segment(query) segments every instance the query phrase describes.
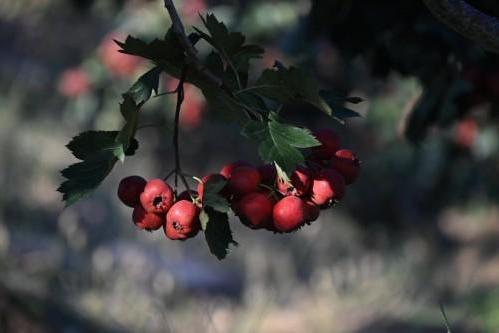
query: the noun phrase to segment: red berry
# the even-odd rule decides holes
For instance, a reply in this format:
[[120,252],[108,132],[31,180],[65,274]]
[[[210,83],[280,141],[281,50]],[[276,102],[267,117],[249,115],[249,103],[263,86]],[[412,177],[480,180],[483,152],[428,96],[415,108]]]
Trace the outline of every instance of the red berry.
[[294,196],[287,196],[277,202],[273,209],[273,224],[276,230],[283,232],[290,232],[295,230],[299,228],[305,221],[307,217],[307,208],[304,201],[298,197]]
[[119,47],[114,40],[122,40],[126,37],[117,33],[112,33],[103,39],[99,48],[98,53],[101,61],[109,72],[119,77],[126,77],[136,72],[142,61],[140,57],[130,55],[119,52],[120,47]]
[[168,212],[166,216],[166,223],[164,226],[164,230],[166,237],[175,240],[183,240],[195,236],[199,231],[201,227],[198,217],[199,217],[199,208],[191,202],[186,200],[182,200],[175,203]]
[[258,171],[260,172],[261,178],[261,183],[272,186],[273,185],[274,185],[276,179],[277,173],[275,166],[272,164],[266,164],[258,167]]
[[231,177],[228,182],[228,188],[230,192],[236,195],[241,195],[257,191],[261,178],[260,174],[256,168],[243,166],[233,170]]
[[337,170],[344,177],[346,184],[350,184],[354,182],[358,175],[360,171],[360,163],[358,157],[351,151],[347,149],[342,149],[337,151],[331,160],[331,164],[333,168]]
[[310,222],[308,223],[315,221],[319,217],[320,211],[320,207],[313,203],[312,201],[308,200],[305,203],[307,209],[307,213],[306,222]]
[[198,192],[193,190],[186,190],[177,195],[176,201],[186,200],[188,201],[192,201],[192,198],[197,198],[198,196]]
[[243,196],[235,205],[235,212],[244,224],[254,229],[259,229],[271,223],[273,211],[274,201],[268,194],[256,192],[252,192]]
[[329,129],[320,129],[313,133],[316,138],[322,145],[312,148],[313,157],[319,159],[325,160],[329,160],[340,147],[340,139],[338,135],[333,131]]
[[61,75],[59,82],[58,89],[60,94],[66,97],[73,98],[80,96],[86,93],[90,90],[91,86],[90,80],[89,76],[87,72],[81,68],[75,67],[77,68],[66,69]]
[[126,205],[130,207],[134,207],[140,204],[140,196],[144,189],[147,183],[145,179],[139,176],[130,176],[122,179],[119,184],[117,194],[120,200]]
[[284,195],[289,195],[302,196],[306,194],[309,190],[311,186],[311,172],[306,167],[298,166],[296,170],[292,174],[290,178],[290,182],[284,182],[281,180],[279,180],[277,185],[279,191]]
[[[205,184],[209,182],[212,183],[222,182],[226,182],[226,178],[223,175],[219,174],[211,174],[209,175],[203,176],[201,180],[202,180],[198,185],[197,189],[199,197],[202,200],[204,193]],[[224,187],[219,193],[225,196],[226,192]]]
[[173,191],[170,186],[160,179],[151,179],[146,185],[143,192],[140,196],[140,201],[142,205],[147,212],[160,214],[168,211],[173,204],[174,199],[174,195]]
[[132,218],[135,225],[141,229],[144,229],[150,231],[159,229],[163,225],[165,221],[163,216],[158,215],[154,213],[148,213],[141,205],[137,205],[133,211]]
[[333,169],[323,169],[316,178],[315,177],[312,184],[311,195],[311,201],[319,206],[328,206],[334,201],[340,200],[344,196],[346,188],[345,180],[342,175]]
[[226,165],[221,169],[219,173],[228,179],[232,176],[233,171],[238,168],[243,166],[247,167],[251,167],[253,166],[249,163],[245,161],[237,161]]

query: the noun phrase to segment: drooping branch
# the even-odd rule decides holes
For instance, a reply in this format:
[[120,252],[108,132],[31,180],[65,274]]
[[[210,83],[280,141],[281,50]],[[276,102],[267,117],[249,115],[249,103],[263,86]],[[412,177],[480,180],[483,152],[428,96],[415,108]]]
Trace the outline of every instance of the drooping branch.
[[423,0],[426,5],[434,16],[454,30],[459,33],[477,43],[489,51],[499,54],[499,19],[495,17],[487,15],[469,4],[463,0]]

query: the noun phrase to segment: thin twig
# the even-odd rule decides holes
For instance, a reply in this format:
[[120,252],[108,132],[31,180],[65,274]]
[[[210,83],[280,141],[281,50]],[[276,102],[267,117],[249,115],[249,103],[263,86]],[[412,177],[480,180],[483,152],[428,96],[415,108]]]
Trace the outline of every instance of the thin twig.
[[169,91],[157,94],[152,97],[159,97],[167,95],[169,95],[177,93],[177,91],[175,90],[171,91]]
[[184,100],[184,85],[185,79],[187,75],[188,69],[188,65],[184,65],[182,69],[181,76],[176,90],[177,92],[177,99],[175,113],[174,128],[173,141],[175,160],[175,180],[174,182],[175,186],[175,190],[178,186],[178,178],[180,178],[184,185],[187,190],[190,191],[190,188],[186,179],[182,171],[180,160],[179,145],[179,139],[178,141],[179,133],[179,123],[181,107]]
[[440,309],[447,331],[447,333],[452,333],[451,330],[449,323],[444,307],[443,303],[439,302]]
[[172,175],[175,173],[175,169],[171,170],[164,178],[163,177],[164,181],[167,181],[171,176]]

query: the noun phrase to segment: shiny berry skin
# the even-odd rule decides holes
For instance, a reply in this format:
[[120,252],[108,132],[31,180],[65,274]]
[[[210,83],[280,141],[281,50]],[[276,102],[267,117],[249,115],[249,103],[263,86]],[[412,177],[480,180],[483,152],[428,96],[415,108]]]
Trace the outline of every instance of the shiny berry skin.
[[147,212],[159,214],[163,214],[167,212],[173,204],[174,199],[174,195],[173,191],[170,186],[160,179],[153,179],[148,181],[140,197],[140,201],[142,205]]
[[229,179],[231,177],[234,170],[240,167],[252,167],[252,166],[249,162],[243,161],[236,161],[226,165],[221,169],[219,173],[225,177],[227,179]]
[[199,217],[199,208],[191,202],[186,200],[182,200],[175,203],[168,212],[166,216],[166,223],[164,226],[164,231],[167,238],[174,240],[183,240],[194,236],[200,231],[201,227],[198,217]]
[[253,229],[259,229],[271,223],[273,211],[274,201],[268,194],[256,192],[252,192],[243,196],[234,206],[236,215],[239,217],[244,224]]
[[132,218],[135,225],[141,229],[150,231],[159,229],[163,225],[165,221],[164,216],[152,213],[148,213],[141,205],[137,205],[133,211]]
[[277,188],[281,194],[285,195],[289,195],[302,196],[307,194],[311,186],[312,182],[311,172],[306,167],[298,166],[296,170],[291,175],[289,183],[278,180]]
[[334,201],[338,201],[344,196],[346,188],[345,180],[341,174],[335,170],[327,168],[328,169],[322,169],[320,173],[314,179],[312,183],[311,194],[311,201],[317,205],[325,207],[331,205]]
[[358,176],[360,171],[360,162],[356,154],[351,151],[347,149],[342,149],[337,151],[331,160],[331,166],[341,174],[342,174],[345,180],[346,184],[350,184],[354,182]]
[[130,176],[122,179],[119,184],[117,194],[120,200],[126,205],[130,207],[134,207],[140,204],[140,196],[144,189],[146,185],[147,181],[143,178],[139,176]]
[[257,191],[261,178],[260,174],[256,168],[243,166],[233,170],[231,177],[228,181],[228,189],[233,195],[240,196],[248,193]]
[[320,207],[313,203],[312,201],[308,200],[304,202],[307,208],[307,215],[306,219],[305,219],[307,223],[310,223],[318,219],[318,218],[320,214]]
[[[223,175],[219,174],[211,174],[209,175],[203,176],[200,183],[198,183],[197,190],[200,199],[202,200],[204,193],[205,184],[209,182],[211,183],[226,182],[226,178]],[[225,186],[220,192],[221,195],[224,196],[226,195],[226,191]]]
[[312,157],[321,160],[328,160],[332,158],[337,150],[340,149],[340,139],[338,135],[333,131],[329,129],[322,129],[312,132],[316,138],[322,145],[316,147],[312,147]]
[[277,173],[275,166],[272,164],[265,164],[258,167],[258,171],[260,172],[261,179],[261,183],[271,186],[274,185],[275,181],[276,181]]
[[287,196],[277,202],[273,209],[273,224],[276,230],[280,232],[290,232],[295,230],[299,228],[306,221],[308,213],[307,208],[304,201],[298,197],[294,196]]

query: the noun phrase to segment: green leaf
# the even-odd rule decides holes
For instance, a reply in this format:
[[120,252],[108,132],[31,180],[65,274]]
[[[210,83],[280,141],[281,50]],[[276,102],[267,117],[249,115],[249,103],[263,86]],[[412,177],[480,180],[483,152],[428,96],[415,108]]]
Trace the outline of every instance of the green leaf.
[[159,78],[162,70],[158,67],[154,67],[139,78],[132,86],[127,93],[135,102],[137,104],[143,103],[147,101],[150,97],[153,91],[157,94],[158,92]]
[[287,68],[277,63],[273,69],[266,69],[262,74],[255,84],[255,91],[264,96],[282,103],[289,103],[295,101],[301,101],[309,103],[328,115],[332,115],[333,111],[326,101],[322,97],[319,93],[319,85],[315,78],[309,73],[298,68],[293,67]]
[[114,154],[119,160],[123,162],[126,154],[125,152],[128,150],[134,137],[136,133],[138,124],[139,116],[139,111],[141,104],[137,105],[132,96],[128,94],[123,94],[123,101],[120,105],[120,111],[125,120],[125,124],[119,133],[116,138],[116,142],[119,144],[116,150],[114,150]]
[[243,135],[253,139],[259,142],[259,154],[263,161],[270,162],[275,162],[282,167],[285,172],[289,172],[293,171],[297,164],[304,162],[304,156],[298,148],[307,148],[321,145],[308,129],[300,128],[286,124],[280,123],[275,114],[271,114],[268,121],[261,122],[253,121],[248,122],[243,129]]
[[226,180],[214,179],[210,179],[204,184],[203,199],[203,207],[210,207],[219,212],[226,213],[230,211],[230,205],[226,198],[221,195],[220,193],[226,184]]
[[108,151],[113,151],[119,148],[119,144],[115,140],[119,132],[117,131],[86,131],[73,138],[66,146],[73,154],[77,159],[83,160],[88,158],[101,152]]
[[334,117],[336,117],[342,120],[347,118],[360,117],[362,116],[359,113],[344,106],[346,102],[350,103],[357,104],[363,101],[363,99],[359,97],[339,97],[328,91],[321,91],[320,93],[321,95],[331,107],[334,113]]
[[115,41],[121,48],[120,52],[126,54],[142,57],[151,60],[156,63],[161,62],[168,62],[166,63],[181,65],[183,62],[185,57],[181,47],[177,39],[170,28],[164,39],[155,39],[151,42],[147,42],[129,35],[124,42]]
[[101,183],[110,172],[117,161],[117,158],[112,153],[106,152],[102,152],[87,158],[84,161],[73,164],[60,172],[66,179],[57,190],[63,194],[63,199],[66,203],[66,207],[71,205],[91,192]]
[[264,51],[260,46],[254,45],[245,45],[245,36],[239,32],[230,32],[223,22],[218,21],[216,17],[212,14],[208,14],[205,18],[202,18],[208,33],[196,28],[195,29],[200,36],[214,47],[220,54],[227,65],[222,76],[227,85],[236,89],[246,87],[248,78],[249,65],[251,60],[261,58]]
[[[104,180],[120,157],[127,155],[133,155],[138,146],[138,142],[134,139],[130,137],[126,147],[118,139],[123,132],[113,131],[88,131],[82,133],[75,137],[67,144],[67,148],[72,152],[74,156],[83,161],[73,164],[60,172],[66,179],[57,190],[63,194],[63,199],[68,207],[92,191]],[[124,110],[124,114],[128,114],[128,110]]]
[[283,181],[285,183],[289,183],[290,181],[290,180],[288,176],[280,166],[275,162],[274,163],[274,164],[276,168],[277,177]]
[[207,243],[211,253],[215,255],[220,260],[224,259],[228,253],[229,247],[232,244],[237,246],[238,244],[233,238],[228,219],[227,213],[222,213],[208,207],[204,209],[206,215],[203,219],[207,218],[208,219],[205,223],[206,227],[204,232]]

